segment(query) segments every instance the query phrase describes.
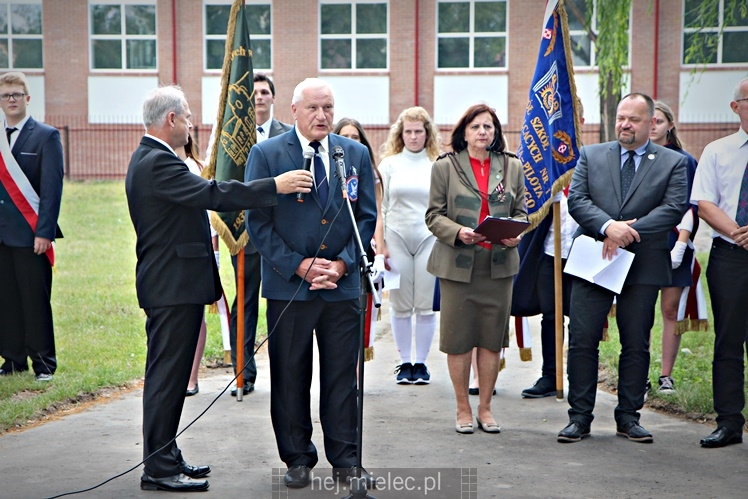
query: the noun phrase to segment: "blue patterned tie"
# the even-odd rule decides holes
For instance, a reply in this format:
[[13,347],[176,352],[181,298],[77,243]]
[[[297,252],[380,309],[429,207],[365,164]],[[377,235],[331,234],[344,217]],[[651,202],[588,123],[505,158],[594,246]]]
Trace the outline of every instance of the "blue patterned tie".
[[636,153],[633,151],[628,151],[628,157],[623,166],[621,170],[621,200],[625,199],[629,189],[632,183],[635,173],[635,162],[634,157]]
[[747,165],[742,179],[740,192],[739,195],[736,216],[736,221],[738,225],[742,227],[748,225],[748,165]]
[[315,150],[314,163],[314,174],[316,186],[322,207],[326,206],[327,202],[329,187],[325,166],[321,157],[319,154],[320,142],[316,141],[312,141],[309,145]]

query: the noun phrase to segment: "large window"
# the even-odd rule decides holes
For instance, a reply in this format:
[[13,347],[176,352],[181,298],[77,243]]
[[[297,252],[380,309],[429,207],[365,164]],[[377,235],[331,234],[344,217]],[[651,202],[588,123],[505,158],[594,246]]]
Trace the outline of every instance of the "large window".
[[443,1],[438,2],[437,20],[438,32],[437,67],[441,69],[462,68],[507,68],[507,2],[503,0],[495,1],[473,0],[461,0]]
[[[205,69],[209,71],[214,70],[221,70],[224,62],[226,37],[232,1],[228,0],[205,0],[204,30],[205,48]],[[271,4],[266,0],[266,3],[246,2],[246,14],[250,35],[250,42],[253,54],[252,59],[253,69],[270,71],[272,59],[271,34]]]
[[704,9],[701,0],[684,0],[683,53],[683,64],[725,64],[748,63],[748,18],[743,1],[719,0],[719,9]]
[[596,66],[595,42],[592,41],[585,26],[585,19],[591,16],[591,29],[593,33],[597,33],[597,22],[596,15],[589,16],[587,2],[586,0],[567,0],[565,4],[568,18],[569,33],[571,45],[574,66],[591,67]]
[[89,12],[91,53],[91,68],[97,70],[157,70],[156,6],[154,1],[140,0],[136,3],[135,1],[125,1],[91,0]]
[[42,9],[41,0],[31,2],[27,1],[5,2],[0,2],[0,69],[39,69],[43,67],[42,20]]
[[325,0],[320,6],[320,69],[388,69],[388,3],[356,2],[336,2],[332,0]]

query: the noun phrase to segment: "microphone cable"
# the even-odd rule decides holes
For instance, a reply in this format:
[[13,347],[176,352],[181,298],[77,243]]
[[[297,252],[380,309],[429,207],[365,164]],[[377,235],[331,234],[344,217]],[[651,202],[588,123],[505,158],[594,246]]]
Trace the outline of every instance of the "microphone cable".
[[[45,498],[48,499],[57,499],[63,497],[81,494],[95,490],[114,480],[130,473],[138,468],[154,455],[170,445],[208,412],[228,389],[234,385],[239,376],[237,373],[234,377],[214,399],[190,422],[169,441],[160,448],[156,450],[135,465],[126,470],[111,477],[89,488],[63,493]],[[345,203],[341,203],[321,241],[318,245],[312,261],[305,273],[291,298],[279,315],[275,325],[262,342],[256,347],[251,356],[247,360],[241,370],[236,370],[240,374],[246,368],[259,350],[268,340],[270,336],[274,333],[281,319],[295,299],[304,284],[307,283],[306,278],[314,263],[318,257],[322,247],[341,212]]]

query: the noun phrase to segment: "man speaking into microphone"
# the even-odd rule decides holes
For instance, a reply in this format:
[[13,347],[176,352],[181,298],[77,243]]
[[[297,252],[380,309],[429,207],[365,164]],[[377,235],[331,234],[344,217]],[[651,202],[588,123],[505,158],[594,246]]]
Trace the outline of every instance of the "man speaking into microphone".
[[[377,213],[371,163],[367,148],[355,141],[330,133],[333,127],[334,99],[332,88],[324,80],[309,78],[295,86],[291,106],[296,125],[292,130],[254,146],[248,159],[244,178],[249,181],[271,177],[303,166],[303,150],[310,146],[315,152],[311,166],[315,187],[299,203],[295,196],[284,196],[274,208],[246,211],[247,231],[262,256],[263,295],[267,300],[267,317],[271,382],[271,416],[280,457],[288,468],[284,481],[289,488],[301,488],[309,485],[311,469],[318,463],[317,451],[311,439],[310,391],[313,365],[313,338],[316,334],[320,365],[320,419],[324,435],[325,455],[334,469],[333,476],[341,482],[356,475],[356,427],[357,423],[356,368],[359,343],[359,321],[360,261],[352,225],[341,190],[349,178],[358,177],[357,196],[349,196],[362,241],[370,241],[374,231]],[[344,151],[344,179],[331,156],[337,146]]]

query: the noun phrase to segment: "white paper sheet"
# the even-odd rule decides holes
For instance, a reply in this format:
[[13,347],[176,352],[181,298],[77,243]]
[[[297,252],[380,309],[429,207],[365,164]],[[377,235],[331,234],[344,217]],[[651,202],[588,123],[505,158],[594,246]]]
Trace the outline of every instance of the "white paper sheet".
[[389,264],[390,270],[385,270],[384,275],[385,289],[388,290],[399,289],[400,285],[400,273],[394,266],[392,260],[388,258],[386,262],[388,266]]
[[621,290],[635,255],[628,251],[619,248],[614,258],[609,260],[603,258],[603,242],[583,235],[575,238],[564,269],[565,273],[576,276],[603,287],[619,294]]

